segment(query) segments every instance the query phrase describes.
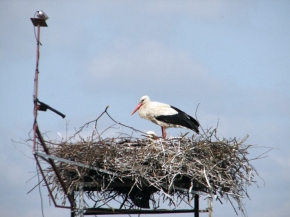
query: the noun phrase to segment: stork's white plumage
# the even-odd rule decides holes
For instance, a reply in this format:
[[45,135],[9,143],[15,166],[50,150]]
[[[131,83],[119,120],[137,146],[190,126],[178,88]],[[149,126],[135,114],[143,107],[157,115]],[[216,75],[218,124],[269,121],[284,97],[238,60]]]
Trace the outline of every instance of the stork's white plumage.
[[157,102],[151,102],[149,97],[147,96],[142,96],[139,103],[131,115],[132,115],[138,110],[140,117],[149,120],[158,125],[161,126],[163,139],[164,138],[166,138],[166,128],[172,128],[170,127],[179,128],[187,128],[199,133],[198,129],[199,125],[198,121],[189,115],[175,107],[163,103]]

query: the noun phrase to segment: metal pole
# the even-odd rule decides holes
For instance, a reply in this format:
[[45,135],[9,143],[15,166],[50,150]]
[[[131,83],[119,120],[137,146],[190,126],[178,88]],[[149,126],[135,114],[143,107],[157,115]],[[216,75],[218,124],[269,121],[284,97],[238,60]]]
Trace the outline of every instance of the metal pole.
[[79,217],[84,217],[84,193],[83,186],[83,182],[80,182],[79,187],[79,210],[78,208]]
[[194,204],[195,212],[194,217],[199,217],[199,195],[197,194],[195,194],[194,199]]
[[40,23],[38,23],[37,28],[38,29],[37,34],[37,42],[36,59],[36,67],[35,71],[34,88],[34,93],[33,97],[34,107],[34,123],[33,127],[34,133],[33,146],[33,150],[35,153],[36,149],[36,138],[38,125],[37,124],[37,113],[38,107],[37,103],[38,93],[38,75],[39,71],[38,70],[39,64],[39,60],[40,52],[39,54],[40,36]]
[[209,215],[207,216],[212,217],[213,215],[213,195],[211,189],[210,191],[210,196],[208,198],[208,205]]
[[[49,158],[48,160],[60,183],[65,193],[68,197],[69,201],[71,205],[71,207],[75,207],[75,204],[73,199],[70,194],[69,196],[68,190],[65,183],[62,178],[60,173],[57,168],[53,160]],[[37,129],[37,135],[40,142],[44,150],[47,155],[50,155],[49,151],[46,145],[38,128]]]
[[[75,209],[71,204],[71,217],[75,217]],[[74,191],[72,191],[71,196],[73,199],[73,201],[75,197],[73,196],[75,196]]]

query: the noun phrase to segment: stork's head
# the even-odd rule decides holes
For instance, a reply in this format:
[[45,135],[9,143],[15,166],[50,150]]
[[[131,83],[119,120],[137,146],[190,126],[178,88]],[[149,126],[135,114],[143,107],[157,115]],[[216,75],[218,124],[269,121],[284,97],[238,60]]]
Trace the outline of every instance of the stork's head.
[[140,109],[140,107],[149,102],[150,102],[150,98],[146,95],[144,97],[143,95],[140,99],[139,103],[132,113],[131,115],[133,115],[136,111]]

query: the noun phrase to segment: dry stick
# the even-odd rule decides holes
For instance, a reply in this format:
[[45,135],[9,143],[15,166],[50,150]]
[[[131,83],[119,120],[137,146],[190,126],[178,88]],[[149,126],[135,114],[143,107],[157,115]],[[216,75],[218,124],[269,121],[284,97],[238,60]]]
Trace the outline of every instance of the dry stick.
[[[266,151],[260,155],[255,158],[251,159],[248,161],[257,160],[257,159],[262,159],[262,158],[265,158],[269,156],[263,156],[264,155],[274,149],[272,148]],[[263,157],[262,156],[263,156]]]
[[[116,196],[118,195],[118,192],[113,195],[106,198],[104,199],[106,199],[106,203],[107,203],[114,199],[116,202],[115,197]],[[101,207],[106,204],[104,203],[95,208],[100,208]],[[97,202],[101,201],[104,202],[102,200],[98,200]]]
[[31,180],[37,176],[37,174],[35,175],[28,180],[27,179],[26,184],[31,181]]
[[106,205],[114,212],[114,208],[107,204],[104,200],[100,198],[98,193],[96,190],[96,194],[100,201],[101,201]]
[[119,209],[122,209],[123,206],[127,200],[128,196],[128,195],[127,193]]
[[71,138],[75,137],[75,135],[79,134],[86,126],[87,128],[89,124],[95,122],[96,122],[102,117],[104,113],[107,113],[107,109],[110,107],[108,105],[103,112],[99,115],[97,119],[90,121],[86,123],[81,127],[80,128],[77,132],[72,135],[74,136],[69,137],[68,142]]
[[104,111],[108,116],[111,120],[120,125],[133,130],[141,133],[146,134],[145,132],[138,130],[132,127],[128,126],[116,121],[111,117],[107,111],[107,107],[105,111]]
[[29,191],[26,193],[29,194],[31,192],[39,185],[45,180],[43,179],[37,184]]

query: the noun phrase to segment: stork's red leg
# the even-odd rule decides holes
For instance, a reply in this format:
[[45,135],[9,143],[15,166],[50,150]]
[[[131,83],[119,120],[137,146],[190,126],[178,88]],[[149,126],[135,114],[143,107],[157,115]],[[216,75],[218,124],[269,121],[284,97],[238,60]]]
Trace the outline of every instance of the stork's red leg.
[[162,126],[161,125],[162,132],[162,136],[165,140],[167,134],[166,133],[166,127]]

